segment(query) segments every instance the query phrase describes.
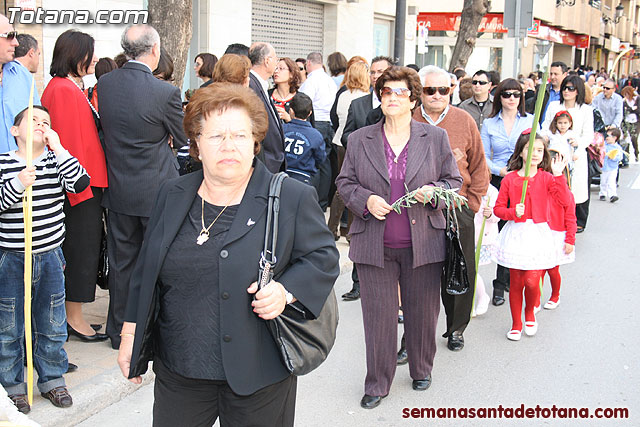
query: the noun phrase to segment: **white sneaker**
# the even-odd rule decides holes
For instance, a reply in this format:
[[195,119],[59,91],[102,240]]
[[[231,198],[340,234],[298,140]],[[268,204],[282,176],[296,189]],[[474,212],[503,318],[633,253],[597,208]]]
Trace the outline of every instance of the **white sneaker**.
[[559,298],[557,302],[553,302],[552,300],[547,301],[544,306],[544,309],[551,310],[552,310],[558,307],[560,300],[559,302]]

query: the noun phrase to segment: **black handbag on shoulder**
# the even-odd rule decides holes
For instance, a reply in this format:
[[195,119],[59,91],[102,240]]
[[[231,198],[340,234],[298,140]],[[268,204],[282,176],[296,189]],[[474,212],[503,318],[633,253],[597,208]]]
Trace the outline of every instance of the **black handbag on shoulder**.
[[[319,366],[325,360],[334,344],[338,321],[338,309],[335,294],[332,288],[318,317],[314,318],[299,302],[287,304],[283,312],[274,319],[266,321],[267,326],[277,346],[280,357],[286,369],[292,374],[297,376],[307,374]],[[267,285],[273,277],[274,268],[277,262],[275,254],[277,239],[281,185],[287,175],[281,172],[273,176],[270,183],[264,247],[259,266],[258,283],[259,289]]]
[[446,292],[451,295],[458,295],[465,294],[470,288],[466,262],[459,238],[459,227],[455,209],[446,209],[447,222],[445,231],[446,237],[446,255],[445,262],[442,273],[442,280],[444,281]]

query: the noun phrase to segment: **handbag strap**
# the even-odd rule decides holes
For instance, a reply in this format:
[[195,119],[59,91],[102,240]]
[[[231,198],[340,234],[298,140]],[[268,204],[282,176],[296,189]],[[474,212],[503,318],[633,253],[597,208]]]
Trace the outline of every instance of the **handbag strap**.
[[288,175],[283,172],[272,175],[269,187],[268,205],[264,243],[263,251],[260,259],[261,266],[268,262],[273,268],[277,261],[275,254],[278,234],[278,226],[280,202],[280,196],[282,183]]

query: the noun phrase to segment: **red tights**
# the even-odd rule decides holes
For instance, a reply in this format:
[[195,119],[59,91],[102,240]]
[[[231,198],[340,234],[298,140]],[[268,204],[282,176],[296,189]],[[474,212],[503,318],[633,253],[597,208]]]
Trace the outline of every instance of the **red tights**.
[[526,303],[525,308],[525,321],[535,321],[534,306],[540,302],[540,289],[539,284],[545,270],[524,270],[510,269],[510,285],[509,296],[510,308],[512,316],[512,329],[522,331],[522,315],[523,289]]
[[559,295],[561,284],[561,276],[559,272],[559,266],[554,267],[554,268],[546,270],[546,271],[549,276],[552,288],[552,292],[551,296],[549,300],[557,303],[559,299]]

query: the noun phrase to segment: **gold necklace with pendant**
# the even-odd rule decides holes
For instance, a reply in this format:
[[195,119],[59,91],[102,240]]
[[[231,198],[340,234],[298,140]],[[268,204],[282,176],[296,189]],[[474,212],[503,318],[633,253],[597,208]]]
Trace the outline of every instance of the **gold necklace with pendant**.
[[228,205],[224,207],[209,226],[205,228],[204,217],[204,198],[201,198],[202,202],[202,214],[201,221],[202,227],[201,231],[198,236],[196,242],[199,245],[203,245],[209,238],[209,231],[211,228],[226,209]]

